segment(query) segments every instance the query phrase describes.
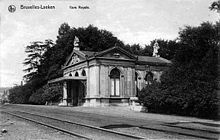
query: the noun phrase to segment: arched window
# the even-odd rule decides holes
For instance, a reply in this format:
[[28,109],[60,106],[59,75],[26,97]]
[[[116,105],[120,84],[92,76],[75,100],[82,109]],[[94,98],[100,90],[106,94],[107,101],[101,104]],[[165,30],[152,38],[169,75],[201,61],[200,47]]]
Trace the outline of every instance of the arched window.
[[119,88],[120,78],[120,72],[117,68],[113,68],[115,69],[112,69],[110,73],[111,87],[111,96],[120,96]]
[[82,71],[81,75],[84,76],[86,76],[86,74],[85,70],[82,70]]
[[151,72],[147,72],[146,76],[145,77],[146,84],[150,85],[151,83],[152,85],[153,77],[153,73]]
[[75,75],[77,78],[79,76],[78,72],[76,72]]

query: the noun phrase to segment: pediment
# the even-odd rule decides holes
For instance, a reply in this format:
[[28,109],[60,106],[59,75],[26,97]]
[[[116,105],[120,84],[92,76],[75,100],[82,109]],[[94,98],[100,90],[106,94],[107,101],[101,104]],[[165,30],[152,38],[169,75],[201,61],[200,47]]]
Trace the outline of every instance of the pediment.
[[111,48],[102,52],[101,52],[96,56],[100,57],[104,57],[107,58],[105,57],[111,58],[126,59],[136,59],[136,57],[127,51],[119,47],[114,47],[112,48]]
[[79,52],[75,52],[73,51],[71,55],[69,57],[65,64],[65,66],[67,66],[71,65],[76,64],[86,59],[85,58],[83,55],[79,54]]
[[131,53],[120,47],[115,46],[115,47],[110,48],[106,50],[100,52],[96,52],[95,54],[95,52],[83,51],[73,50],[71,54],[68,58],[65,64],[63,65],[65,66],[69,66],[75,64],[76,64],[89,58],[91,58],[91,59],[95,57],[108,58],[114,59],[115,57],[115,59],[128,60],[137,60],[137,57],[131,54]]

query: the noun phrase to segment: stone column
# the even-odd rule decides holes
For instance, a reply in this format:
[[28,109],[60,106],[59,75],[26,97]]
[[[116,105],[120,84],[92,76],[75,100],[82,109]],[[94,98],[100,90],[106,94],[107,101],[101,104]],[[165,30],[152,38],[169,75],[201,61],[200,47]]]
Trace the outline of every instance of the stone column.
[[101,67],[99,63],[98,67],[98,71],[97,74],[98,72],[97,77],[97,88],[98,94],[97,95],[99,98],[101,94],[100,87],[100,67]]
[[67,105],[67,82],[65,80],[63,83],[63,104],[61,105]]
[[[87,78],[86,83],[87,81],[86,87],[87,85],[86,89],[87,87],[86,91],[87,89],[86,93],[87,91],[86,96],[86,98],[90,97],[90,68],[88,66],[87,74]],[[87,100],[86,99],[86,101],[87,101]]]

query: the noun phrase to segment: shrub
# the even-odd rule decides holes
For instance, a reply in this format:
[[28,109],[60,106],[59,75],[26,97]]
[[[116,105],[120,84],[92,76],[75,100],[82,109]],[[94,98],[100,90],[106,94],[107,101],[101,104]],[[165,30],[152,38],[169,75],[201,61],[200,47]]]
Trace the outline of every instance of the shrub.
[[44,92],[44,88],[41,88],[39,89],[30,96],[29,101],[30,103],[35,104],[45,104],[45,101],[42,96]]
[[[217,91],[213,89],[214,84],[212,83],[201,81],[185,82],[185,80],[181,80],[183,81],[179,83],[175,83],[174,82],[172,86],[168,80],[167,83],[161,82],[163,83],[154,82],[150,85],[147,85],[144,89],[140,91],[139,98],[140,102],[145,106],[147,107],[149,112],[159,113],[172,114],[190,116],[194,116],[198,117],[216,119],[218,116],[218,107],[220,104],[219,99],[217,95]],[[168,84],[169,86],[166,85]]]
[[57,102],[61,99],[62,95],[62,87],[57,85],[55,86],[49,87],[51,86],[46,85],[44,86],[36,91],[37,92],[33,93],[29,99],[30,102],[34,104],[45,104],[47,102]]
[[48,102],[56,102],[60,101],[61,98],[63,94],[63,91],[62,86],[57,85],[55,86],[51,86],[51,87],[47,85],[43,88],[45,88],[44,92],[42,96],[45,101]]
[[28,103],[28,100],[32,93],[32,88],[30,84],[27,84],[23,86],[16,86],[10,89],[9,92],[9,102],[12,103],[17,104],[21,104]]

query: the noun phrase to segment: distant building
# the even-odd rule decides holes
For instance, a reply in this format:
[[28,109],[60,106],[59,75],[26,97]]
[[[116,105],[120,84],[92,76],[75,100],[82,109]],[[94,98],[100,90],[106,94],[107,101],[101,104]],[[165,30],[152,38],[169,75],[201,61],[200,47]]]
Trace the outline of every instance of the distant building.
[[168,68],[171,63],[170,61],[160,57],[157,54],[156,57],[142,56],[136,56],[132,54],[120,47],[115,46],[111,48],[100,52],[80,51],[78,47],[75,47],[63,67],[63,77],[52,80],[48,82],[50,84],[60,82],[63,84],[63,99],[60,105],[71,105],[76,106],[80,105],[87,106],[94,106],[117,105],[128,105],[130,98],[136,97],[139,91],[144,88],[147,84],[151,84],[152,80],[160,81],[160,77],[163,71]]
[[9,101],[8,97],[9,95],[9,89],[11,88],[0,88],[0,103],[10,102]]

